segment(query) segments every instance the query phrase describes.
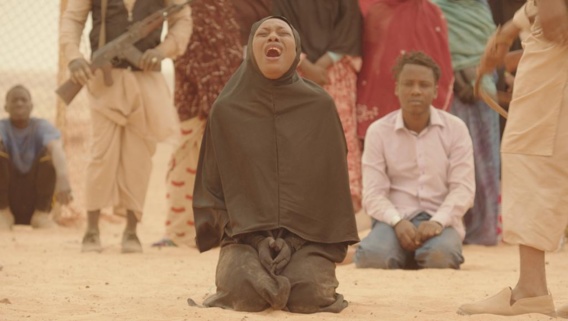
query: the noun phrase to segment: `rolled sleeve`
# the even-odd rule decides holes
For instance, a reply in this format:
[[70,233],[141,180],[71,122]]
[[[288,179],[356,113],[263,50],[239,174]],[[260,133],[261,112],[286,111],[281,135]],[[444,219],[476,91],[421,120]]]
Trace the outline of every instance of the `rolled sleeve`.
[[83,55],[80,50],[80,42],[84,27],[92,6],[92,0],[71,0],[67,2],[67,6],[61,18],[59,37],[59,44],[61,49],[64,54],[65,58],[69,61],[79,58],[83,58]]
[[[181,55],[185,52],[191,36],[193,26],[191,14],[191,9],[189,5],[185,5],[183,9],[171,15],[167,19],[168,31],[163,41],[155,48],[165,57],[173,59]],[[168,0],[166,4],[181,4],[186,1],[181,0]]]

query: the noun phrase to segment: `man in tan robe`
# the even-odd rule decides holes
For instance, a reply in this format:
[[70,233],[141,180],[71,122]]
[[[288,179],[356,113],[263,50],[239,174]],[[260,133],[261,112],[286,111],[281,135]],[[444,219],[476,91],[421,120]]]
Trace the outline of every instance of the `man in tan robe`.
[[93,52],[122,34],[134,23],[172,3],[184,3],[180,0],[150,2],[131,0],[78,0],[70,1],[62,17],[60,32],[60,45],[68,60],[72,81],[88,85],[88,96],[91,107],[92,135],[91,155],[87,169],[86,190],[86,205],[88,213],[88,227],[82,243],[82,251],[101,251],[98,223],[101,208],[114,207],[115,214],[126,215],[127,223],[122,242],[122,253],[141,252],[142,248],[136,233],[136,226],[141,217],[152,166],[152,159],[157,143],[178,132],[178,123],[168,87],[159,69],[161,60],[179,56],[185,51],[192,29],[190,10],[187,6],[168,17],[168,31],[164,40],[160,42],[161,28],[155,30],[134,45],[143,53],[137,66],[122,60],[113,61],[111,73],[113,84],[107,87],[100,70],[92,72],[87,61],[79,50],[80,39],[89,13],[93,16],[93,27],[90,33],[91,48]]
[[[568,220],[568,168],[566,164],[568,159],[568,80],[568,4],[565,0],[530,0],[517,13],[514,18],[495,34],[488,44],[478,72],[486,74],[502,63],[511,44],[521,30],[519,21],[528,18],[531,23],[531,34],[523,41],[524,51],[518,68],[513,95],[502,143],[503,229],[504,242],[520,245],[520,275],[517,285],[512,289],[508,287],[496,295],[480,302],[463,305],[457,312],[464,314],[479,314],[516,315],[528,313],[540,313],[552,316],[556,315],[553,301],[547,287],[545,267],[545,252],[557,249]],[[558,314],[565,316],[566,309]]]

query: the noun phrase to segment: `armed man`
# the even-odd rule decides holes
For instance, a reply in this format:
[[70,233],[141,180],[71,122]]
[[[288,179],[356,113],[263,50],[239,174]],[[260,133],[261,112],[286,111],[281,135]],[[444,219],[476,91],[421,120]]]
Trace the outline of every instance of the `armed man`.
[[89,37],[91,51],[95,53],[134,28],[145,24],[148,16],[172,6],[185,4],[183,0],[146,1],[126,0],[75,0],[69,2],[61,20],[60,33],[60,45],[68,61],[71,80],[78,85],[86,85],[91,113],[92,141],[89,161],[87,167],[85,201],[88,219],[87,229],[82,242],[82,252],[102,251],[98,222],[101,209],[111,207],[116,215],[126,216],[126,227],[123,234],[121,248],[123,253],[133,253],[142,252],[142,247],[136,232],[137,223],[141,220],[144,203],[152,166],[152,157],[156,149],[156,143],[178,133],[178,119],[165,78],[160,71],[161,61],[166,58],[175,58],[185,51],[192,31],[191,10],[187,4],[167,16],[168,30],[164,40],[160,41],[162,25],[152,26],[153,30],[135,43],[134,47],[140,52],[138,59],[133,59],[131,55],[125,54],[121,57],[113,57],[105,71],[88,62],[79,50],[80,41],[87,17],[91,12],[93,24]]

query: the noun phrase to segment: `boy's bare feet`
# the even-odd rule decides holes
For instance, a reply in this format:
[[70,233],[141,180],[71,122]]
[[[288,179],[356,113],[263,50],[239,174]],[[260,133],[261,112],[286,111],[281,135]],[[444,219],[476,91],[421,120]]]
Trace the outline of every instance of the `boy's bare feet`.
[[45,229],[52,228],[56,227],[56,223],[51,219],[51,216],[49,212],[44,212],[36,210],[33,214],[30,221],[30,226],[31,224],[32,228],[39,229]]
[[4,231],[11,230],[14,224],[15,219],[9,208],[5,208],[5,209],[0,210],[0,231]]

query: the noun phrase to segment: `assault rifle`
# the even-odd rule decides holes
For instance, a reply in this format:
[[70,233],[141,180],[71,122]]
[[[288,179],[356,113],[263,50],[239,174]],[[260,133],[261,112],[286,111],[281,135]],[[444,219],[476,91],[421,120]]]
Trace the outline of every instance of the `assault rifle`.
[[[93,72],[97,69],[101,69],[104,73],[105,84],[110,87],[113,83],[110,73],[112,66],[112,61],[118,59],[125,59],[133,65],[139,66],[140,57],[144,54],[133,45],[145,37],[157,28],[161,26],[168,17],[182,9],[187,4],[193,0],[189,0],[181,4],[173,4],[150,15],[140,21],[134,23],[127,31],[94,52],[92,56],[90,67]],[[71,102],[81,89],[83,85],[73,82],[70,78],[55,91],[63,101],[67,104]]]

